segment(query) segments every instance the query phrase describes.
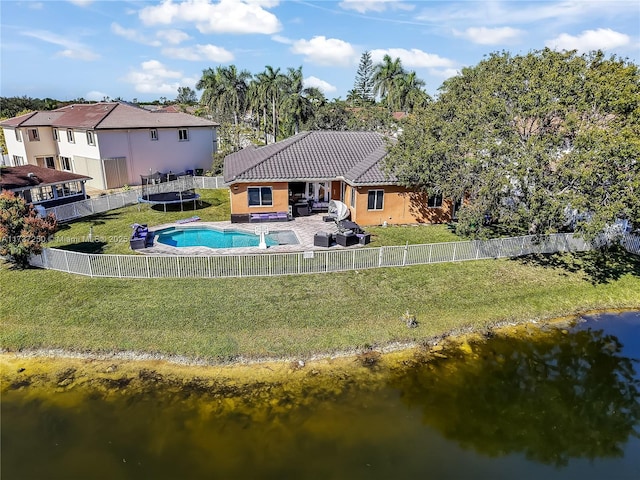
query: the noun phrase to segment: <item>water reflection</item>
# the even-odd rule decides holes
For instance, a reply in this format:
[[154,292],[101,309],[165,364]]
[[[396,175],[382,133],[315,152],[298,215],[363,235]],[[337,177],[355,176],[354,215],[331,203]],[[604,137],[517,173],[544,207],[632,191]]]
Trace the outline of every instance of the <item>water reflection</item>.
[[[613,336],[608,330],[580,325],[570,332],[532,328],[515,337],[496,336],[487,340],[393,361],[363,357],[344,368],[315,369],[311,365],[283,376],[242,383],[235,378],[174,376],[151,369],[129,372],[123,366],[85,372],[80,366],[69,366],[50,373],[2,373],[2,479],[45,479],[306,478],[513,478],[516,470],[519,478],[638,478],[640,459],[629,450],[640,447],[636,433],[640,424],[639,378],[634,368],[639,354],[628,352],[626,338],[639,338],[640,313],[626,314],[630,328]],[[621,324],[612,317],[602,327]]]
[[497,337],[488,342],[472,344],[465,349],[448,352],[449,358],[432,361],[418,368],[409,369],[392,380],[391,384],[402,392],[403,402],[422,411],[423,421],[465,448],[472,448],[483,455],[498,456],[523,451],[528,459],[560,466],[575,458],[591,459],[623,456],[624,446],[631,436],[636,436],[640,417],[639,382],[632,360],[621,355],[622,345],[617,338],[602,331],[586,330],[569,333],[550,329],[534,339]]

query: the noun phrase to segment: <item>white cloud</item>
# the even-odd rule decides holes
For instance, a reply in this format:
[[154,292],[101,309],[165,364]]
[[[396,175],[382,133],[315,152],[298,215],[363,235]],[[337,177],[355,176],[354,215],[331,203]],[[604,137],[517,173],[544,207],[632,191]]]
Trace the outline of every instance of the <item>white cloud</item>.
[[351,65],[357,60],[358,55],[353,46],[345,41],[333,38],[327,38],[324,36],[317,36],[309,40],[301,39],[294,42],[291,48],[292,53],[304,55],[306,60],[312,63],[323,65],[337,65],[346,66]]
[[176,29],[170,29],[168,30],[161,30],[156,33],[156,36],[161,39],[170,44],[175,45],[179,44],[192,38],[186,33]]
[[224,48],[209,44],[205,45],[198,45],[191,47],[170,47],[162,50],[162,54],[170,58],[192,61],[206,60],[223,63],[226,63],[234,59],[233,54]]
[[294,43],[294,40],[288,38],[281,35],[274,35],[270,38],[274,41],[278,43],[286,44],[291,45]]
[[468,23],[500,25],[507,20],[509,24],[531,24],[542,21],[552,21],[556,23],[575,23],[586,19],[599,18],[606,16],[630,14],[637,16],[637,2],[631,1],[591,1],[587,2],[582,0],[558,0],[554,1],[536,1],[530,2],[508,1],[465,2],[452,2],[422,9],[416,20],[427,22],[441,26],[455,24]]
[[211,3],[211,0],[187,0],[180,2],[165,0],[159,5],[149,6],[140,10],[139,17],[145,25],[169,25],[178,22],[193,23],[201,33],[248,33],[273,34],[281,30],[281,25],[276,16],[264,9],[274,7],[278,2],[271,0],[221,0],[216,3]]
[[101,101],[105,98],[112,98],[108,94],[98,91],[91,91],[84,95],[84,99],[91,101]]
[[386,53],[393,59],[400,58],[404,67],[415,68],[442,68],[440,67],[449,68],[455,66],[455,62],[449,59],[438,56],[440,55],[428,53],[418,49],[389,48],[391,49],[379,49],[371,50],[372,59],[375,64],[381,61]]
[[64,49],[56,53],[56,55],[78,60],[89,61],[97,60],[100,56],[88,47],[80,43],[65,37],[46,31],[37,30],[33,31],[25,31],[21,34],[27,36],[52,44],[62,46]]
[[462,32],[454,30],[454,35],[466,38],[476,44],[489,45],[494,45],[507,43],[511,43],[518,40],[525,32],[521,30],[508,27],[486,28],[488,27],[471,27]]
[[83,7],[87,6],[92,3],[93,3],[94,0],[68,0],[69,2],[78,6]]
[[142,93],[165,94],[176,93],[179,86],[182,86],[183,82],[191,79],[184,78],[181,72],[170,70],[163,64],[156,60],[150,60],[142,63],[139,70],[132,70],[123,79],[125,82],[133,84],[136,91]]
[[453,68],[445,68],[441,69],[429,69],[428,71],[430,75],[444,79],[445,79],[458,75],[460,72],[460,70]]
[[201,54],[208,60],[213,61],[224,63],[228,62],[234,59],[233,54],[224,48],[209,44],[205,45],[197,45],[196,47]]
[[632,41],[628,35],[611,30],[602,28],[595,30],[586,30],[576,36],[564,33],[553,39],[545,41],[545,45],[550,48],[561,50],[577,50],[580,52],[586,52],[599,49],[606,50],[628,45]]
[[41,2],[30,2],[27,4],[29,9],[34,10],[40,10],[43,8],[44,4]]
[[339,6],[346,10],[353,10],[363,14],[369,11],[380,12],[390,9],[395,9],[412,10],[414,6],[403,2],[400,0],[344,0],[338,4]]
[[313,87],[317,88],[326,94],[336,92],[338,88],[334,86],[329,83],[314,76],[305,77],[303,82],[305,87]]
[[148,38],[141,34],[138,30],[132,29],[127,29],[118,24],[114,22],[111,25],[111,31],[115,34],[137,43],[153,46],[160,46],[161,42],[157,40],[153,40]]

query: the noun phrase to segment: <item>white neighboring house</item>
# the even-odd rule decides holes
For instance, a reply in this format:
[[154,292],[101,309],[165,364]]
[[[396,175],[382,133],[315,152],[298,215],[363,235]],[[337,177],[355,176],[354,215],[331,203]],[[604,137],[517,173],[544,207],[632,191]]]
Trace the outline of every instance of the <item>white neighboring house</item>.
[[121,187],[126,184],[132,185],[141,184],[141,175],[148,175],[153,172],[176,173],[199,169],[210,169],[217,144],[217,123],[185,113],[163,112],[151,112],[119,101],[92,104],[74,104],[50,111],[33,112],[0,122],[3,128],[10,161],[13,166],[34,165],[70,172],[91,177],[86,185],[101,190]]

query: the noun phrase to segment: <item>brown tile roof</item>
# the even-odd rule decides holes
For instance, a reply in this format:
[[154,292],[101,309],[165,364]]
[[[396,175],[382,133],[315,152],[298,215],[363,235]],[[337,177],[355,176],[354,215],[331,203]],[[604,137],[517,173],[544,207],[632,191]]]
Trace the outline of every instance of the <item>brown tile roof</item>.
[[379,165],[387,152],[386,147],[388,138],[376,132],[355,132],[314,131],[301,133],[277,143],[257,148],[251,147],[229,155],[225,158],[224,169],[225,182],[320,180],[343,178],[351,184],[394,184],[396,179],[385,176]]
[[144,109],[123,103],[115,102],[107,102],[92,104],[78,104],[70,105],[51,111],[32,112],[25,115],[0,122],[0,126],[12,127],[29,126],[46,126],[66,128],[91,129],[126,129],[143,128],[216,127],[217,123],[185,113],[161,112],[163,113],[150,112]]
[[10,190],[39,185],[52,184],[81,180],[90,180],[91,177],[63,171],[40,167],[33,165],[23,165],[21,166],[0,168],[0,189]]
[[38,112],[30,112],[25,114],[5,120],[0,122],[0,126],[13,127],[17,127],[37,113]]

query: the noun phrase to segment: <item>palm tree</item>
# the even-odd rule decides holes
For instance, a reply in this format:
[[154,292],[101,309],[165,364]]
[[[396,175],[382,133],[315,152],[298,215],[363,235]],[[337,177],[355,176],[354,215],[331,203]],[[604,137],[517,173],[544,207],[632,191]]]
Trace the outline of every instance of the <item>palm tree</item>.
[[374,84],[374,94],[384,100],[391,96],[393,96],[396,85],[396,79],[405,74],[400,58],[393,60],[388,54],[383,57],[383,61],[374,68],[373,80]]
[[313,93],[316,97],[319,91],[314,91],[310,88],[305,88],[303,82],[302,66],[296,69],[289,68],[284,84],[284,89],[285,97],[282,103],[282,109],[286,117],[290,118],[293,123],[294,129],[294,134],[298,134],[300,130],[300,122],[305,122],[313,116],[314,108],[309,96]]
[[273,137],[275,142],[277,141],[278,119],[279,100],[281,97],[283,84],[286,77],[281,73],[279,68],[275,69],[267,64],[264,72],[257,74],[257,81],[261,84],[261,88],[269,100],[271,105]]
[[207,107],[210,114],[217,113],[217,99],[220,93],[220,82],[216,71],[211,68],[206,68],[203,72],[201,79],[197,82],[196,87],[197,90],[203,90],[203,91],[200,101],[203,106]]
[[235,128],[238,129],[238,115],[246,113],[248,82],[251,77],[251,73],[246,70],[239,71],[234,64],[227,67],[218,67],[216,73],[219,79],[220,85],[220,95],[217,100],[220,111],[224,115],[228,114],[233,116]]
[[393,106],[396,110],[400,110],[408,113],[418,106],[425,106],[430,99],[429,95],[423,90],[425,83],[422,79],[418,78],[416,71],[412,71],[403,75],[396,77],[393,90],[389,97],[390,101],[390,106]]
[[251,111],[256,113],[258,129],[260,131],[261,121],[260,117],[262,113],[262,122],[265,146],[268,142],[267,133],[267,110],[269,103],[268,96],[264,84],[259,81],[256,75],[249,85],[247,96],[248,96],[248,103]]

